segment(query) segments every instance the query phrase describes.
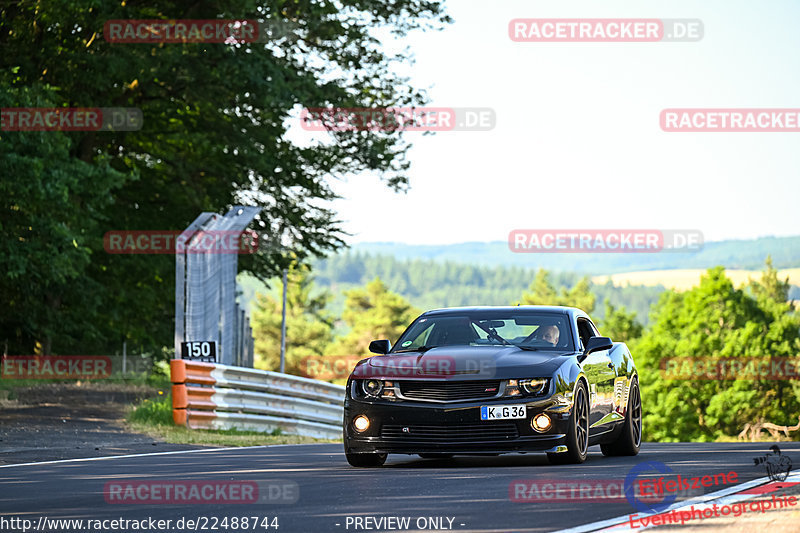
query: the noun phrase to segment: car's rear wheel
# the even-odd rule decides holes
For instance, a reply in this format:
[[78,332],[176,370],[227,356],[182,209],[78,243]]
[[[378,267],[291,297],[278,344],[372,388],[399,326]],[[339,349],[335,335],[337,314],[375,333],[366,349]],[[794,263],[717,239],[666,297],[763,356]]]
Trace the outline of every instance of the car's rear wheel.
[[606,444],[601,444],[601,451],[606,456],[636,456],[639,452],[642,435],[642,407],[641,396],[638,384],[638,380],[633,378],[631,385],[626,415],[622,431],[617,439],[613,442]]
[[589,410],[588,395],[586,391],[586,387],[583,381],[579,381],[576,387],[575,392],[572,412],[570,418],[570,424],[567,432],[566,441],[567,451],[560,453],[548,453],[547,456],[551,463],[556,464],[574,464],[583,463],[586,459],[588,453],[589,417]]
[[345,452],[348,463],[352,466],[357,467],[379,467],[383,465],[387,458],[387,453],[353,453]]

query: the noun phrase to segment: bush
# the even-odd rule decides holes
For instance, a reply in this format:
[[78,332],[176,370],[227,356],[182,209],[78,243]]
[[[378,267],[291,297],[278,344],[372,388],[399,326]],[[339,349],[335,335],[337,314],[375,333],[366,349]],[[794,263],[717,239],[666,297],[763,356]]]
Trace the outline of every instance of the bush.
[[147,399],[134,408],[129,417],[129,421],[152,425],[173,425],[172,408],[171,395],[166,395],[155,400]]

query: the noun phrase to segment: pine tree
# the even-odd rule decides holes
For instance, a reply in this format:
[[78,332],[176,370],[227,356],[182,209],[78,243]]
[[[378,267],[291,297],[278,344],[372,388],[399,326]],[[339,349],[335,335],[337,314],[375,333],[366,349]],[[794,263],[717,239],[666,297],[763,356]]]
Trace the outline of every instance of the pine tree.
[[518,304],[525,305],[549,305],[574,306],[590,314],[594,309],[595,301],[595,296],[591,291],[591,283],[588,277],[584,277],[570,289],[563,287],[558,292],[550,280],[550,272],[540,268],[529,288],[529,292],[524,293]]
[[370,355],[368,348],[370,341],[378,339],[389,339],[394,343],[409,324],[419,315],[420,311],[399,295],[390,291],[380,278],[377,277],[363,288],[354,289],[346,293],[345,309],[342,315],[344,321],[351,330],[345,335],[336,339],[329,347],[328,354],[334,356]]
[[[331,297],[327,291],[314,295],[315,291],[308,267],[303,266],[290,269],[288,274],[287,295],[286,359],[285,366],[286,372],[292,374],[304,374],[303,362],[310,357],[320,357],[332,340],[332,317],[324,310]],[[282,307],[282,296],[279,291],[277,296],[257,293],[256,307],[252,316],[252,324],[255,341],[255,368],[277,371],[280,369],[280,354]]]
[[628,343],[633,340],[637,339],[642,335],[643,329],[642,325],[636,320],[636,313],[628,313],[624,306],[617,310],[606,298],[605,303],[605,317],[601,322],[599,326],[602,335],[610,337],[613,341],[624,342]]

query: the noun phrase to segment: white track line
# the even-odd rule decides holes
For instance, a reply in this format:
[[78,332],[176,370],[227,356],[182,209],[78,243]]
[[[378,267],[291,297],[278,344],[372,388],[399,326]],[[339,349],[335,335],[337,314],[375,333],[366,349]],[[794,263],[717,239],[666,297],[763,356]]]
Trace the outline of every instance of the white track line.
[[284,445],[257,445],[259,446],[211,448],[173,451],[121,455],[98,457],[58,460],[4,465],[0,465],[0,468],[7,468],[25,466],[29,466],[78,462],[94,461],[135,457],[141,457],[165,455],[184,454],[192,453],[211,452],[227,450],[233,450],[252,449],[282,446]]
[[9,468],[14,467],[79,462],[94,461],[135,457],[140,457],[181,454],[237,450],[243,450],[265,448],[272,448],[294,446],[301,446],[331,444],[336,443],[299,443],[297,444],[279,444],[267,445],[245,446],[236,446],[217,448],[212,448],[172,451],[166,452],[158,452],[135,454],[119,455],[99,457],[58,460],[24,463],[4,465],[0,465],[0,468]]
[[[712,502],[726,504],[754,497],[754,495],[739,495],[739,493],[771,481],[767,476],[731,487],[676,503],[656,513],[631,513],[637,514],[637,518],[646,517],[669,512],[673,510],[700,504],[708,504]],[[615,527],[629,522],[630,514],[571,528],[560,530],[554,533],[582,533],[600,530],[618,531]],[[791,475],[784,481],[788,482],[800,482],[800,472]],[[655,527],[653,524],[637,528],[637,530]],[[629,531],[630,529],[627,525],[624,529]]]

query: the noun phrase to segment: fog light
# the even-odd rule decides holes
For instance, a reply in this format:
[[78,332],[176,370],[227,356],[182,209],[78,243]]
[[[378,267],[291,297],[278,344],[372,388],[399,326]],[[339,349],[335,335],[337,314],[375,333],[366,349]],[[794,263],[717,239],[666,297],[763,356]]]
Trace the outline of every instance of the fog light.
[[535,431],[540,432],[546,432],[551,426],[551,419],[547,414],[541,413],[534,416],[531,420],[531,426]]
[[353,424],[355,428],[358,432],[362,432],[366,431],[369,427],[370,423],[368,418],[364,415],[359,415],[354,419]]

